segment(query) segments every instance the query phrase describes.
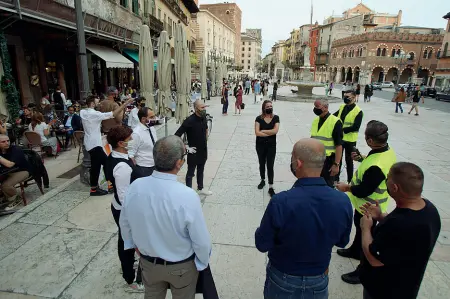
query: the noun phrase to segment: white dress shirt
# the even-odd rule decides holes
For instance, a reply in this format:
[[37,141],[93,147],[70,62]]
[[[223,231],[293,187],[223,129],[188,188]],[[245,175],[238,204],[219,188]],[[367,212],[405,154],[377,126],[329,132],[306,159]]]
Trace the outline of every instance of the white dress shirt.
[[134,107],[130,112],[128,118],[128,126],[132,129],[134,129],[140,122],[139,123],[138,113],[139,109],[136,107]]
[[81,110],[80,115],[82,119],[83,126],[84,130],[84,144],[87,151],[88,151],[98,146],[102,147],[102,140],[100,128],[101,128],[101,122],[104,120],[113,118],[113,112],[109,112],[103,113],[91,108]]
[[176,262],[184,260],[195,254],[196,267],[200,271],[205,269],[209,263],[211,248],[211,239],[205,223],[199,196],[194,190],[177,181],[176,175],[154,171],[151,176],[138,179],[130,185],[123,205],[119,222],[125,249],[137,248],[144,255],[161,258],[167,261]]
[[[140,123],[133,129],[132,139],[133,141],[128,152],[130,158],[134,158],[138,166],[147,167],[152,167],[155,165],[153,155],[153,148],[154,146],[149,132],[149,128],[141,123]],[[157,140],[157,136],[155,128],[152,126],[150,130],[155,142],[155,144]]]
[[[113,174],[115,181],[115,187],[119,200],[123,206],[123,204],[126,193],[130,184],[132,169],[128,164],[124,162],[120,162],[115,166],[113,170]],[[113,150],[111,154],[113,158],[120,158],[128,160],[128,154],[120,153]],[[120,210],[123,208],[117,202],[113,196],[112,201],[113,206],[116,210]]]

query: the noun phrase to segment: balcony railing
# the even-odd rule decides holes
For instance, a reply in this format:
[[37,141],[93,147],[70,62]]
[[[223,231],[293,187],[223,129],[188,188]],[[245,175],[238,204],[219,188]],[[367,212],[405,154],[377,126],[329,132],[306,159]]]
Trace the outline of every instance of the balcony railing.
[[188,25],[188,19],[186,15],[182,10],[180,6],[178,5],[176,0],[162,0],[171,11],[178,16],[181,21],[186,25]]
[[150,29],[155,32],[159,33],[164,30],[164,24],[154,16],[151,14],[147,14],[145,17],[146,21],[149,25]]

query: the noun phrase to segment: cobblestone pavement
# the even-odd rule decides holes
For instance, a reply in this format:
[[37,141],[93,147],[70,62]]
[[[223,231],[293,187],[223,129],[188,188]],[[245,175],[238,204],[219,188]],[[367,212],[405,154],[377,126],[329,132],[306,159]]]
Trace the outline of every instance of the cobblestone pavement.
[[[117,230],[110,211],[111,196],[90,199],[86,188],[75,178],[65,182],[12,216],[0,218],[0,299],[50,298],[143,298],[143,294],[129,294],[125,292],[116,252]],[[256,187],[259,180],[257,159],[254,147],[254,119],[261,109],[260,104],[253,104],[252,96],[243,98],[247,105],[241,116],[234,116],[234,104],[230,105],[229,116],[222,116],[219,98],[211,99],[209,111],[214,117],[213,129],[209,141],[209,158],[205,172],[205,184],[215,195],[202,199],[204,213],[213,243],[211,265],[221,299],[261,298],[265,276],[266,255],[258,252],[254,245],[254,232],[260,221],[269,199],[266,189],[259,191]],[[450,188],[450,114],[435,110],[421,110],[421,115],[395,114],[393,104],[376,98],[370,103],[359,103],[365,113],[364,126],[369,120],[377,119],[389,124],[390,144],[397,152],[399,161],[410,161],[418,164],[423,168],[426,177],[424,195],[438,207],[442,220],[442,230],[424,279],[419,298],[427,299],[450,298],[450,203],[447,198]],[[294,142],[309,135],[310,124],[313,118],[312,104],[284,102],[274,102],[274,112],[280,116],[281,125],[277,140],[277,155],[275,165],[275,187],[277,191],[289,189],[295,180],[289,169],[290,153]],[[347,285],[341,281],[340,275],[354,269],[356,265],[354,260],[343,258],[333,253],[330,268],[330,299],[345,299],[362,298],[362,286]],[[362,153],[369,151],[361,134],[358,147]],[[332,104],[330,111],[336,111],[338,104]],[[183,182],[184,168],[178,178]]]

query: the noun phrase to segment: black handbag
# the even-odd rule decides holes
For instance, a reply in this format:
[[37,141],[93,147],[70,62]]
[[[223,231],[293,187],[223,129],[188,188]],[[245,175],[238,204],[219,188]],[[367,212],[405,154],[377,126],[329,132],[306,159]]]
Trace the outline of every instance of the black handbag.
[[240,107],[241,109],[245,109],[245,104],[243,103],[241,103]]
[[225,104],[225,100],[223,96],[221,99],[221,104]]
[[211,270],[209,264],[208,267],[202,271],[199,271],[199,274],[196,287],[196,293],[199,294],[203,294],[203,298],[206,299],[219,299],[219,298],[214,281]]

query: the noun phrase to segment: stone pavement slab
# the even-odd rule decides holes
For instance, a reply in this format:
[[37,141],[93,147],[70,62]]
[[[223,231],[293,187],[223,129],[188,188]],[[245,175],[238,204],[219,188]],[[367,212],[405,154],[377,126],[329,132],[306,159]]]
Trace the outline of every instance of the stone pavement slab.
[[[61,188],[51,190],[47,194],[13,215],[0,219],[0,298],[12,299],[63,298],[67,299],[128,298],[143,298],[143,294],[129,294],[125,290],[116,250],[117,242],[117,229],[110,212],[111,195],[99,198],[89,198],[87,188],[75,179],[65,181]],[[259,170],[255,148],[254,120],[261,110],[261,103],[253,104],[253,96],[243,98],[247,105],[241,116],[234,116],[231,107],[228,116],[221,116],[220,98],[213,98],[207,111],[214,116],[213,127],[209,140],[209,157],[205,171],[205,186],[215,193],[209,197],[202,197],[203,210],[213,243],[211,265],[220,297],[233,299],[237,298],[260,299],[263,291],[267,255],[257,251],[254,242],[254,234],[269,201],[268,186],[258,191]],[[419,164],[426,174],[424,196],[436,204],[442,219],[442,231],[428,267],[419,295],[420,299],[450,299],[450,205],[448,199],[450,188],[450,115],[441,111],[422,109],[419,117],[403,114],[395,114],[392,103],[374,97],[371,103],[359,103],[364,112],[363,129],[372,118],[384,121],[389,127],[390,145],[397,152],[399,161],[409,161]],[[293,144],[301,138],[308,137],[313,116],[311,103],[280,102],[274,102],[274,111],[281,119],[275,164],[275,188],[277,192],[290,189],[296,180],[290,172],[289,163]],[[329,290],[331,299],[351,299],[362,298],[362,287],[345,284],[340,278],[341,274],[354,270],[358,261],[339,257],[333,248],[330,267],[330,279]],[[358,140],[358,147],[363,154],[369,151],[361,133]],[[177,177],[183,183],[186,171],[185,166]],[[338,109],[339,103],[329,105],[332,112]],[[169,133],[173,133],[178,125],[170,124]],[[394,209],[394,202],[390,201],[390,209]],[[346,174],[341,172],[341,178],[345,179]],[[411,106],[405,103],[405,110]]]

